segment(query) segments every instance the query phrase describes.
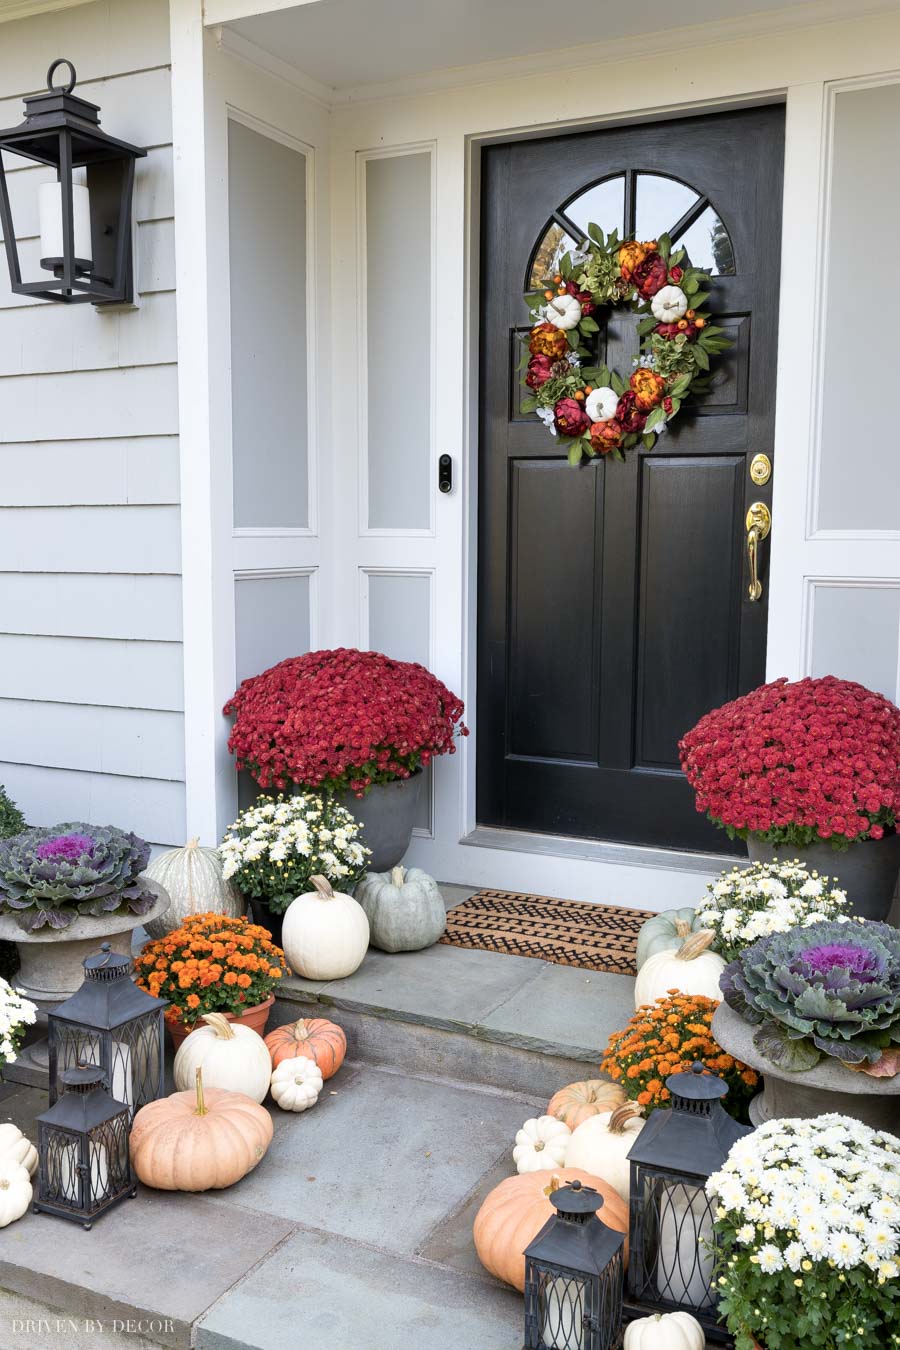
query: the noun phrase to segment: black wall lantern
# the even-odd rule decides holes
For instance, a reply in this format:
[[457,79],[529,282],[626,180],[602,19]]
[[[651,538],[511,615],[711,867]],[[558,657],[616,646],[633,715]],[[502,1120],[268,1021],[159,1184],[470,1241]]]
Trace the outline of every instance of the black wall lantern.
[[88,1230],[94,1219],[126,1196],[134,1197],[136,1190],[129,1154],[129,1111],[123,1103],[114,1101],[103,1085],[101,1070],[97,1068],[68,1069],[62,1076],[62,1097],[37,1119],[39,1165],[37,1198],[33,1203],[34,1212],[44,1212],[78,1221]]
[[109,942],[102,944],[100,953],[84,960],[85,980],[80,988],[48,1015],[50,1105],[56,1102],[66,1070],[82,1066],[97,1066],[112,1097],[128,1106],[131,1114],[164,1094],[164,1012],[166,1001],[153,997],[133,982],[131,958],[111,951]]
[[525,1350],[611,1350],[620,1343],[624,1268],[624,1235],[607,1227],[597,1216],[604,1198],[593,1188],[576,1181],[552,1192],[549,1198],[558,1213],[550,1218],[525,1251]]
[[711,1286],[714,1256],[706,1244],[712,1241],[715,1202],[706,1197],[705,1181],[723,1165],[733,1143],[752,1130],[736,1122],[720,1105],[728,1086],[698,1061],[690,1071],[669,1076],[665,1082],[672,1095],[672,1110],[655,1110],[629,1150],[630,1178],[630,1243],[625,1315],[632,1317],[677,1310],[689,1311],[703,1326],[709,1340],[732,1341],[718,1324],[715,1295]]
[[[99,107],[73,94],[77,73],[69,60],[56,60],[47,73],[48,92],[25,97],[25,120],[20,126],[0,132],[0,220],[13,292],[66,303],[122,304],[133,301],[132,212],[135,160],[146,155],[145,150],[110,136],[99,127]],[[8,165],[3,164],[3,151],[55,169],[58,180],[39,187],[40,268],[51,275],[24,281],[9,191]],[[67,66],[71,77],[65,86],[54,86],[53,79],[60,66]]]

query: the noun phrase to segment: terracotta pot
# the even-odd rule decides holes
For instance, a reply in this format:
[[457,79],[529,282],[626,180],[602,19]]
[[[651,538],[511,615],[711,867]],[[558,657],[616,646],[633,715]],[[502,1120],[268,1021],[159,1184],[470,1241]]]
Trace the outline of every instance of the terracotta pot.
[[[275,995],[271,994],[268,999],[261,1003],[248,1008],[239,1016],[227,1012],[223,1014],[227,1020],[248,1027],[263,1036],[270,1012],[275,1000]],[[174,1023],[166,1021],[176,1051],[194,1028],[187,1029],[180,1023]],[[198,1025],[204,1025],[201,1021]]]

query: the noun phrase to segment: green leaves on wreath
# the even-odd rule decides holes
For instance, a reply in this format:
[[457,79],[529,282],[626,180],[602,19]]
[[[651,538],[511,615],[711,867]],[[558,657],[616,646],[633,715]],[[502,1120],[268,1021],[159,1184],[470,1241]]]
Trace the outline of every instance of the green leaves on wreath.
[[595,333],[599,332],[599,326],[595,320],[589,316],[581,318],[578,326],[582,332],[589,333]]
[[588,233],[592,241],[600,248],[606,250],[606,245],[605,238],[603,230],[593,222],[588,225]]
[[580,465],[583,455],[583,448],[581,440],[573,442],[569,447],[568,452],[568,461],[571,466],[576,467]]
[[648,450],[652,450],[657,440],[657,435],[652,432],[648,432],[645,430],[641,437],[644,448]]
[[671,251],[671,240],[668,234],[664,233],[658,237],[657,244],[657,250],[659,254],[665,261],[669,262]]
[[644,431],[649,432],[666,420],[666,414],[664,410],[661,406],[656,406],[649,414],[646,421]]
[[698,342],[692,345],[692,353],[694,361],[698,368],[705,371],[709,371],[709,358],[706,351],[701,344]]
[[620,397],[625,393],[628,387],[616,371],[612,371],[604,383],[611,387],[616,394]]

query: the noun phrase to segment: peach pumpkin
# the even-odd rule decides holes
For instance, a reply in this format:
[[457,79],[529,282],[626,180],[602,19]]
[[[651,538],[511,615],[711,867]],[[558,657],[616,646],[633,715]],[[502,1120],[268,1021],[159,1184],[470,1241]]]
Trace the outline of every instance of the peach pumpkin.
[[560,1089],[548,1103],[547,1113],[563,1121],[573,1131],[586,1120],[596,1115],[610,1112],[625,1102],[626,1096],[622,1087],[607,1080],[597,1079],[577,1082]]
[[312,1059],[321,1070],[324,1081],[331,1078],[341,1066],[344,1060],[347,1048],[346,1036],[342,1029],[332,1022],[325,1019],[301,1019],[296,1022],[279,1027],[264,1037],[265,1043],[269,1050],[273,1068],[277,1067],[282,1060],[302,1057]]
[[196,1088],[150,1102],[136,1113],[130,1137],[131,1158],[135,1173],[145,1185],[162,1190],[193,1192],[227,1188],[251,1171],[265,1154],[273,1137],[273,1124],[268,1112],[248,1096],[222,1089],[203,1089],[201,1068],[196,1068]]
[[525,1265],[524,1251],[555,1211],[548,1197],[559,1186],[577,1179],[599,1191],[604,1201],[599,1215],[608,1227],[623,1233],[628,1232],[628,1207],[607,1183],[579,1169],[561,1168],[525,1173],[507,1178],[492,1190],[484,1200],[474,1221],[473,1234],[477,1254],[482,1264],[491,1274],[520,1291],[524,1291]]

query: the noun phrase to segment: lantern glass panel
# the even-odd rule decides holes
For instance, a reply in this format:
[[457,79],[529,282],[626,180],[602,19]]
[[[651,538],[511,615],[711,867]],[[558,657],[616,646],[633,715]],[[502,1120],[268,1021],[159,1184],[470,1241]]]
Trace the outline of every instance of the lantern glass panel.
[[149,1012],[110,1031],[100,1031],[54,1019],[53,1037],[56,1059],[56,1080],[65,1069],[88,1065],[100,1067],[113,1100],[126,1103],[134,1111],[159,1096],[162,1064],[162,1051],[159,1013]]
[[103,1087],[100,1070],[93,1068],[79,1068],[65,1072],[63,1097],[38,1118],[39,1174],[34,1209],[78,1221],[88,1228],[95,1217],[126,1196],[135,1194],[129,1154],[129,1111],[114,1101]]
[[583,1350],[592,1343],[584,1338],[590,1334],[590,1319],[595,1316],[592,1283],[583,1277],[568,1273],[555,1275],[549,1270],[538,1270],[537,1281],[538,1306],[537,1314],[541,1335],[540,1345],[558,1350]]
[[641,1167],[637,1169],[637,1191],[632,1212],[632,1256],[629,1271],[629,1287],[631,1296],[643,1302],[670,1308],[690,1308],[708,1314],[714,1313],[715,1303],[711,1287],[714,1257],[705,1244],[713,1240],[713,1218],[711,1206],[702,1184]]

